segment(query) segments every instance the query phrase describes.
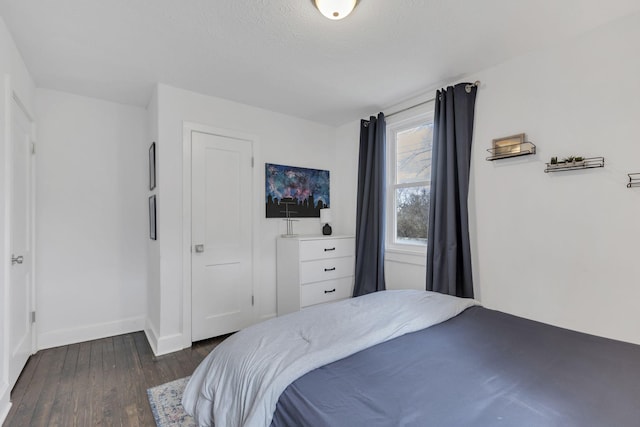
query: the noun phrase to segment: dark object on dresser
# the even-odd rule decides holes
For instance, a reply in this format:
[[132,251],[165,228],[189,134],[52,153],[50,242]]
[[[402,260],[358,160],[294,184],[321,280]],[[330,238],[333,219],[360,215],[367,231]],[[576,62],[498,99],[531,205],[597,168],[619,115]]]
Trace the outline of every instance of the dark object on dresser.
[[325,224],[322,230],[323,235],[331,235],[332,233],[332,229],[330,225],[329,224]]

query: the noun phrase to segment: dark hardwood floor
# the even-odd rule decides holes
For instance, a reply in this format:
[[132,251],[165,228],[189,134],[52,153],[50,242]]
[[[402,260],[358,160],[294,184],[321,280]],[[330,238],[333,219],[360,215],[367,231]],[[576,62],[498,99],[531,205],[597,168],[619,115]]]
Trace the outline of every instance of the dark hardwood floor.
[[31,357],[11,393],[12,407],[2,427],[39,426],[131,426],[152,427],[156,425],[147,399],[146,389],[170,381],[190,375],[200,362],[225,336],[195,343],[191,348],[155,358],[143,332],[128,334],[40,351]]

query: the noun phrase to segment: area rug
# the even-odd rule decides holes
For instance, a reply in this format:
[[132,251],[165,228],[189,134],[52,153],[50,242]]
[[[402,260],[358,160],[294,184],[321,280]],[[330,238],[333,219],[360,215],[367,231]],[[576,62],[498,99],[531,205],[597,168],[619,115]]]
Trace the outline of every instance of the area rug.
[[184,411],[181,401],[184,389],[190,377],[180,379],[147,389],[147,394],[155,421],[158,427],[197,427],[194,419]]

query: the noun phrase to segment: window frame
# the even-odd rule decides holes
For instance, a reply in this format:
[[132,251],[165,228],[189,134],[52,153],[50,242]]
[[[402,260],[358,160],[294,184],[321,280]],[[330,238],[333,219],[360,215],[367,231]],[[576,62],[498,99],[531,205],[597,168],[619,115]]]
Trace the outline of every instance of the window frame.
[[422,244],[397,241],[397,220],[396,189],[427,186],[430,192],[431,181],[429,180],[398,184],[396,181],[397,177],[397,134],[429,122],[433,123],[435,102],[431,101],[411,110],[402,113],[392,118],[387,119],[386,150],[386,163],[387,175],[385,192],[386,198],[386,224],[385,243],[386,251],[393,253],[417,255],[426,254],[427,243]]

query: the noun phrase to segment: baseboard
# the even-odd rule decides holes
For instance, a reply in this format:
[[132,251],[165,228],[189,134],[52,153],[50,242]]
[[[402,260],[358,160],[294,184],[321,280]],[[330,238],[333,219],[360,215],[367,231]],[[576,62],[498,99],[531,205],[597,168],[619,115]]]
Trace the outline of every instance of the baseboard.
[[264,321],[273,318],[277,317],[277,314],[275,313],[271,313],[269,314],[265,314],[260,316],[259,321]]
[[182,334],[176,334],[165,336],[159,336],[152,324],[148,320],[144,331],[151,348],[155,356],[159,356],[178,351],[185,348],[183,344],[184,339]]
[[8,414],[11,407],[10,396],[10,389],[7,383],[1,384],[0,397],[0,425],[4,425],[3,424]]
[[170,353],[184,349],[183,342],[183,338],[182,334],[175,334],[173,335],[166,336],[158,338],[157,346],[157,350],[154,354],[158,356]]
[[151,348],[154,355],[157,355],[158,341],[158,335],[154,327],[147,318],[146,325],[144,331],[148,342]]
[[134,317],[116,321],[90,325],[82,326],[75,328],[61,329],[43,333],[38,335],[38,350],[50,348],[114,336],[139,331],[145,329],[145,321],[144,317]]

